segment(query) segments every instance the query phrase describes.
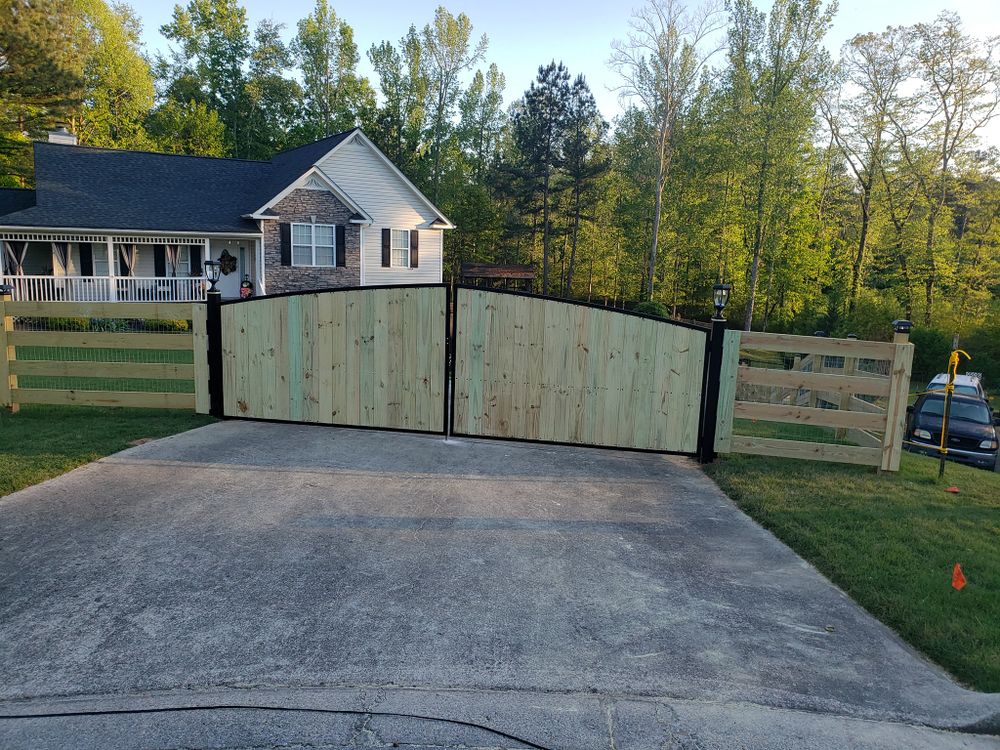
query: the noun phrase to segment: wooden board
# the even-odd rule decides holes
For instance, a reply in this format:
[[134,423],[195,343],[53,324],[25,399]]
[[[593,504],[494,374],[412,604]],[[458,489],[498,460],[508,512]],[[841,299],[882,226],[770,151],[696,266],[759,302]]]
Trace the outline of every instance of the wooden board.
[[897,343],[895,347],[895,354],[892,365],[891,386],[886,416],[886,426],[881,451],[880,468],[885,471],[898,471],[905,433],[906,413],[914,352],[913,343]]
[[784,388],[825,391],[843,393],[851,393],[884,397],[889,395],[890,382],[888,378],[881,378],[862,376],[843,375],[739,366],[738,379],[740,383],[764,386],[778,386]]
[[875,430],[883,430],[885,426],[885,416],[881,414],[837,410],[743,401],[735,401],[734,406],[734,416],[738,418],[790,423],[810,424],[816,426],[839,428],[851,428]]
[[192,312],[193,377],[195,382],[195,412],[208,415],[210,409],[208,354],[207,317],[207,304],[194,304]]
[[22,301],[8,303],[8,314],[16,316],[39,317],[70,317],[159,320],[192,320],[193,302],[57,302]]
[[726,330],[724,338],[723,358],[721,368],[719,398],[714,451],[725,453],[730,451],[730,439],[732,435],[734,412],[734,404],[738,379],[741,379],[742,371],[749,368],[739,367],[739,359],[741,331],[735,330]]
[[147,379],[191,380],[196,372],[193,364],[110,362],[39,360],[16,360],[10,363],[10,372],[20,375],[70,377],[142,378]]
[[731,447],[734,452],[799,459],[829,461],[865,465],[878,466],[881,456],[881,450],[876,448],[807,442],[791,440],[733,435],[731,439]]
[[894,344],[887,342],[863,341],[852,339],[842,339],[784,334],[776,334],[744,331],[741,338],[741,346],[745,349],[751,349],[802,354],[817,354],[831,356],[845,356],[884,360],[891,360],[894,355]]
[[48,404],[68,404],[102,406],[186,409],[193,409],[195,405],[195,393],[167,393],[53,390],[17,388],[13,395],[14,400],[21,403]]
[[706,333],[660,321],[553,300],[459,288],[456,297],[455,372],[455,431],[460,434],[693,453],[697,448]]
[[126,333],[51,331],[14,331],[8,334],[8,345],[19,346],[133,349],[179,350],[191,350],[193,346],[192,334],[188,333]]
[[446,291],[444,287],[373,289],[309,293],[223,306],[223,366],[224,410],[226,415],[316,423],[440,432],[444,429]]
[[9,365],[14,358],[15,352],[14,348],[8,345],[9,332],[13,327],[13,319],[7,315],[7,308],[11,303],[6,297],[0,297],[0,408],[9,407],[14,411],[18,410],[11,400],[11,374]]

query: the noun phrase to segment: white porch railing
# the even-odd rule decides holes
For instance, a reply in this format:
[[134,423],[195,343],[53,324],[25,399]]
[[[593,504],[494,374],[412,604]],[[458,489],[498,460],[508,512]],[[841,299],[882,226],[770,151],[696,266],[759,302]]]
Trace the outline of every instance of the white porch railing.
[[206,297],[206,280],[198,277],[92,277],[25,275],[3,276],[0,283],[13,285],[13,299],[17,301],[79,301],[110,302],[117,301],[140,302],[204,301]]

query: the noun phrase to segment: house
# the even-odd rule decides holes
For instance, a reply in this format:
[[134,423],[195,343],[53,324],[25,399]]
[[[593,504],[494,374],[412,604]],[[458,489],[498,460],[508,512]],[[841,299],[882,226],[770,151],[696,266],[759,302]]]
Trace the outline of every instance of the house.
[[239,297],[242,280],[249,280],[256,295],[334,287],[441,282],[443,231],[454,226],[358,128],[257,161],[80,147],[73,135],[62,129],[50,133],[49,141],[34,143],[35,190],[0,189],[0,241],[4,247],[0,283],[13,284],[15,300],[151,301],[204,299],[204,260],[222,261],[221,292],[225,298]]

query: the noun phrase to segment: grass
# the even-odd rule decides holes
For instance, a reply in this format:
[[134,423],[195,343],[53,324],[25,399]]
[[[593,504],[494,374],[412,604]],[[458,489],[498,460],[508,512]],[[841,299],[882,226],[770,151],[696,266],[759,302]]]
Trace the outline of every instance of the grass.
[[138,439],[163,437],[210,423],[212,418],[183,410],[137,409],[73,406],[23,405],[16,415],[0,408],[0,496],[7,494],[58,475],[84,464],[128,447],[130,442]]
[[[949,463],[943,481],[937,480],[938,460],[904,452],[900,473],[879,475],[869,467],[731,454],[706,467],[708,473],[742,510],[771,531],[855,599],[862,606],[966,685],[982,691],[1000,691],[1000,474]],[[959,592],[950,587],[954,563],[961,563],[969,584]],[[948,494],[944,489],[953,484],[960,488],[960,495]]]
[[733,419],[733,434],[766,438],[774,438],[823,443],[854,444],[844,439],[837,439],[835,428],[819,427],[814,425],[794,423],[783,423],[759,420]]

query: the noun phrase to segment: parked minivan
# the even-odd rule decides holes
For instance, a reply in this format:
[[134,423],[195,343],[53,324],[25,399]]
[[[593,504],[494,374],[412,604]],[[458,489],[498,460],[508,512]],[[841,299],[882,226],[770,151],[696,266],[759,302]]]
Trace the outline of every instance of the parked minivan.
[[[954,393],[964,395],[972,396],[988,402],[989,399],[982,384],[982,376],[976,372],[966,374],[956,374],[954,384]],[[925,390],[930,391],[944,391],[948,381],[948,376],[945,372],[935,376],[930,382]]]
[[[957,393],[952,396],[949,414],[947,457],[952,460],[992,470],[997,468],[998,454],[998,440],[997,425],[1000,421],[1000,417],[994,418],[988,405],[982,399]],[[921,396],[908,409],[907,450],[937,457],[940,443],[945,396],[941,393],[928,393]]]

